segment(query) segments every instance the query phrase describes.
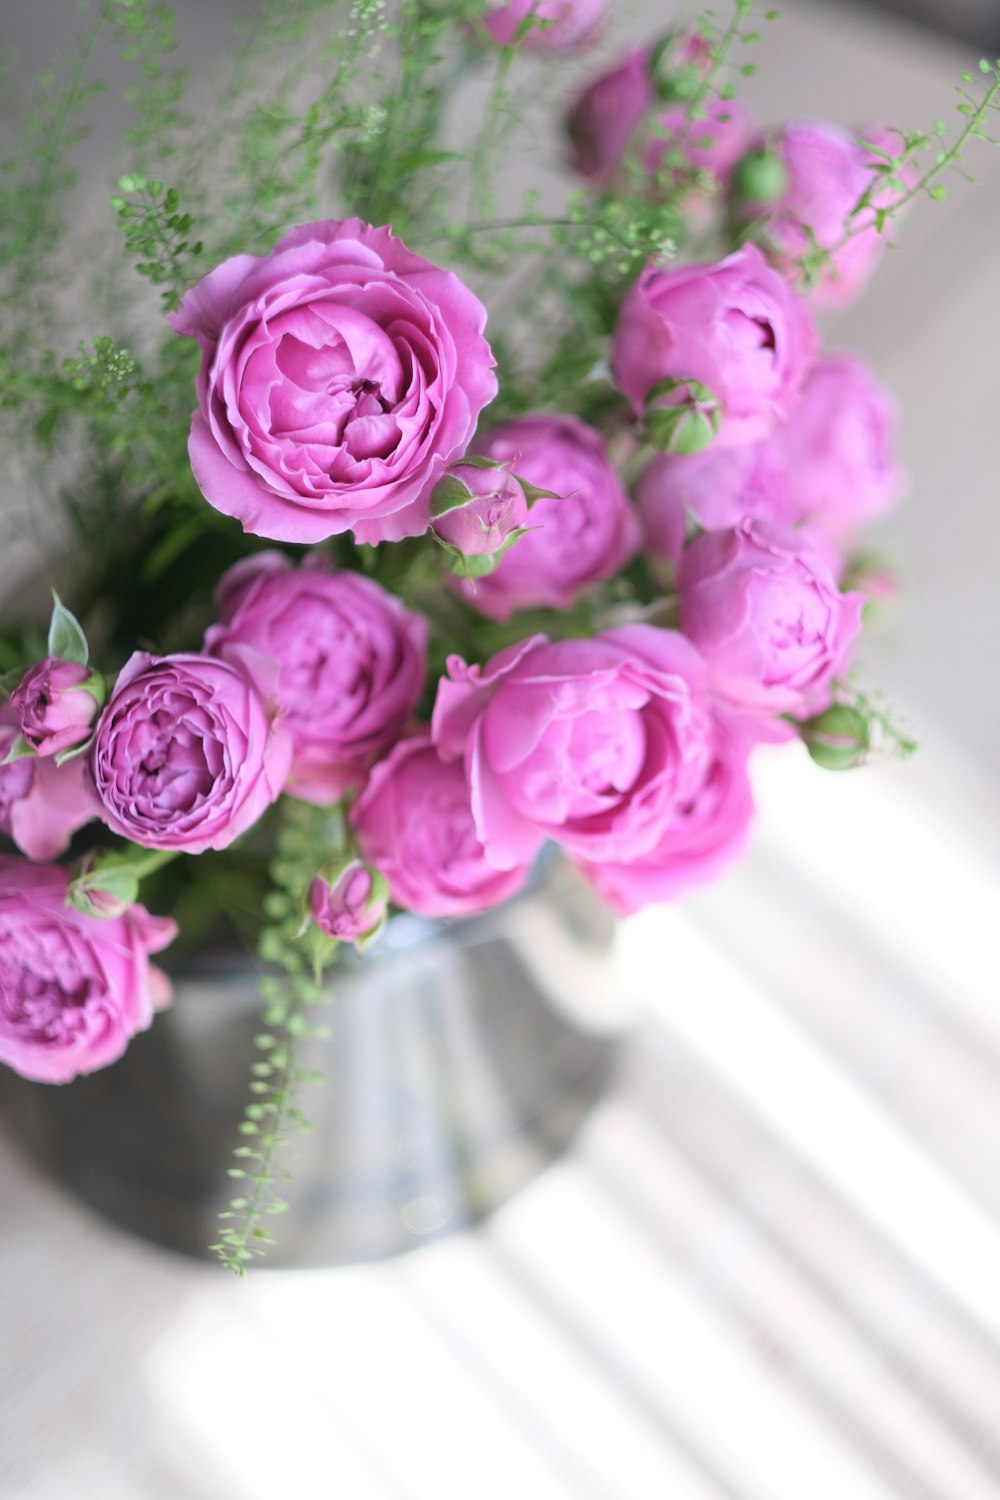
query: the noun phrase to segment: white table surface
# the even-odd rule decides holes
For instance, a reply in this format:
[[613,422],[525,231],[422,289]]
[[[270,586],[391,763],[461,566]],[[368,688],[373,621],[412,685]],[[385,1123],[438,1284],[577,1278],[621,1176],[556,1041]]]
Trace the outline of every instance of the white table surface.
[[[1000,153],[982,150],[975,165],[983,184],[915,217],[861,307],[829,324],[830,340],[860,346],[903,398],[910,501],[883,529],[907,576],[904,620],[870,652],[871,673],[913,721],[924,746],[913,764],[846,778],[820,777],[792,754],[760,765],[761,828],[750,860],[717,887],[674,909],[646,913],[622,932],[622,983],[643,1002],[619,1087],[588,1123],[577,1149],[481,1230],[391,1264],[338,1271],[253,1275],[244,1283],[124,1239],[60,1197],[0,1141],[0,1496],[5,1500],[326,1500],[799,1500],[998,1500],[1000,1489],[1000,1015],[996,965],[998,789],[997,578],[1000,537],[995,451],[1000,285]],[[880,18],[796,1],[768,34],[749,93],[764,118],[805,114],[919,125],[948,111],[952,81],[969,54]],[[635,35],[664,9],[628,6]]]

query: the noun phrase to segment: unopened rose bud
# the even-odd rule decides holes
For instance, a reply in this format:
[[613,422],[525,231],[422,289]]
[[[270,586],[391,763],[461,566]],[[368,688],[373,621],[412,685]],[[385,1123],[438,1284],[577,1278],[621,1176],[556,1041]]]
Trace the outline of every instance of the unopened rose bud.
[[432,527],[439,538],[466,556],[486,556],[498,552],[507,540],[526,525],[528,518],[528,502],[522,485],[504,466],[480,462],[454,464],[434,489],[431,501]]
[[836,703],[801,726],[801,735],[811,757],[822,769],[841,770],[853,768],[864,763],[870,746],[869,726],[864,716],[855,708]]
[[360,860],[354,859],[338,866],[328,866],[313,880],[309,893],[309,909],[316,924],[327,937],[344,942],[360,942],[374,938],[384,923],[387,906],[387,891],[384,880]]
[[721,421],[719,403],[711,390],[699,381],[666,379],[660,382],[649,392],[645,409],[645,424],[650,441],[663,452],[675,454],[693,454],[709,447],[715,440]]
[[780,158],[769,149],[762,147],[751,151],[742,157],[733,170],[732,185],[732,194],[748,203],[771,203],[781,198],[787,188],[788,174]]
[[82,746],[89,737],[103,697],[103,680],[86,664],[48,657],[29,669],[12,695],[9,704],[18,717],[21,734],[26,744],[40,757],[52,756]]

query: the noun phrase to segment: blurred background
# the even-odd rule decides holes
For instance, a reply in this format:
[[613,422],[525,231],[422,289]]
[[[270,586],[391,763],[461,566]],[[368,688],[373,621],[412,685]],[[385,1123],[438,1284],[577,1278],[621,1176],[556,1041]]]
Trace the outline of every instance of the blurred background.
[[[391,1263],[331,1271],[253,1274],[245,1284],[123,1237],[66,1200],[0,1137],[1,1496],[6,1500],[264,1500],[276,1493],[386,1500],[733,1500],[995,1500],[1000,1494],[1000,999],[995,937],[1000,909],[1000,685],[997,680],[1000,517],[996,455],[997,348],[1000,344],[1000,153],[982,147],[970,162],[978,187],[954,182],[947,201],[914,214],[859,307],[825,321],[827,344],[857,347],[900,396],[909,497],[877,539],[901,569],[903,609],[866,652],[865,681],[883,688],[922,744],[913,762],[836,777],[785,755],[759,764],[760,824],[750,859],[712,890],[625,923],[618,945],[618,985],[636,1012],[615,1084],[569,1153],[478,1232],[444,1240]],[[917,127],[951,113],[957,74],[1000,43],[997,0],[784,0],[744,94],[764,122],[806,116]],[[70,0],[5,0],[1,45],[17,59],[7,106],[76,24]],[[204,80],[243,3],[177,4],[184,52]],[[659,0],[625,4],[606,55],[672,19]],[[110,104],[82,149],[84,172],[102,183],[115,120]],[[567,93],[599,63],[568,73]]]

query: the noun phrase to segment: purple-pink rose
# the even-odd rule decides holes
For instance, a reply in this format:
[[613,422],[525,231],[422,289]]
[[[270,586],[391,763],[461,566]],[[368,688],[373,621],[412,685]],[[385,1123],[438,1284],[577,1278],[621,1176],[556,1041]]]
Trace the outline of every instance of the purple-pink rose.
[[293,743],[288,792],[320,804],[337,800],[347,787],[360,784],[369,765],[399,738],[415,710],[425,682],[427,623],[372,580],[354,572],[335,570],[318,557],[297,570],[280,553],[262,553],[236,565],[220,580],[216,597],[221,621],[206,635],[206,650],[225,655],[233,645],[243,646],[272,659],[277,665],[276,697],[283,714],[282,727]]
[[636,552],[641,537],[638,521],[599,434],[572,415],[532,416],[502,425],[477,441],[475,452],[508,464],[521,479],[560,498],[537,498],[528,513],[528,532],[505,554],[494,571],[472,584],[463,581],[460,592],[478,611],[494,619],[505,620],[518,610],[540,605],[562,610],[570,607],[589,585],[612,578]]
[[226,660],[185,653],[158,659],[137,651],[124,666],[99,721],[89,760],[104,822],[114,832],[144,847],[197,853],[226,847],[251,826],[281,793],[290,767],[291,741],[277,722],[272,663],[245,648],[232,646]]
[[131,1037],[151,1024],[154,1012],[168,1002],[170,990],[166,975],[149,963],[149,955],[167,947],[177,934],[174,922],[151,916],[141,905],[133,905],[121,916],[107,921],[87,916],[66,905],[68,871],[55,867],[31,866],[16,858],[0,856],[0,1060],[26,1078],[45,1083],[62,1083],[110,1064],[122,1055]]
[[829,703],[831,680],[847,668],[861,621],[862,595],[839,592],[828,554],[803,534],[769,522],[748,521],[730,530],[702,534],[687,547],[678,570],[681,628],[707,659],[715,691],[732,705],[757,713],[805,715],[817,712]]
[[362,941],[372,935],[384,922],[388,903],[376,893],[372,873],[361,860],[354,859],[338,870],[317,876],[310,885],[309,902],[311,914],[318,927],[329,937],[338,941]]
[[[878,126],[857,136],[832,122],[807,120],[788,124],[770,144],[784,166],[788,185],[775,205],[747,205],[747,212],[765,215],[764,234],[780,266],[793,264],[816,247],[833,252],[806,294],[816,306],[827,307],[845,306],[857,299],[880,258],[887,241],[875,226],[874,208],[887,199],[886,189],[881,186],[872,194],[872,205],[851,224],[847,217],[865,192],[872,187],[873,169],[884,163],[862,143],[866,140],[889,154],[899,154],[902,144],[899,136]],[[846,229],[858,230],[844,241]]]
[[789,484],[801,516],[834,538],[843,538],[856,527],[883,516],[899,498],[904,481],[895,450],[897,407],[891,394],[858,356],[839,352],[818,361],[807,379],[801,399],[787,425],[779,433]]
[[420,534],[428,526],[428,494],[448,463],[465,452],[481,410],[497,394],[492,353],[483,336],[485,309],[458,277],[411,252],[390,230],[353,220],[319,222],[291,230],[266,257],[240,255],[224,262],[187,293],[170,321],[177,332],[196,338],[204,351],[188,453],[204,497],[222,513],[238,518],[247,532],[284,541],[311,543],[351,529],[361,542],[374,543]]
[[374,766],[369,781],[350,811],[350,821],[361,854],[385,877],[394,903],[425,916],[469,916],[491,908],[520,891],[529,873],[530,861],[510,860],[500,869],[489,860],[476,829],[468,786],[460,760],[444,763],[426,734],[399,742],[387,758]]
[[589,46],[596,40],[608,8],[608,0],[504,0],[488,5],[481,22],[490,37],[497,45],[506,46],[516,41],[520,29],[530,16],[532,23],[519,44],[526,50],[550,53],[566,53],[580,50]]
[[29,668],[10,698],[10,706],[18,716],[21,735],[39,757],[53,756],[81,745],[87,740],[98,711],[98,701],[86,685],[93,677],[92,668],[75,662],[49,657]]
[[575,101],[567,117],[566,126],[572,149],[571,166],[596,186],[608,186],[641,124],[655,102],[650,67],[650,53],[647,47],[633,47],[614,67],[591,82]]
[[[769,265],[755,245],[747,245],[718,263],[689,265],[671,269],[648,265],[624,301],[613,338],[612,361],[616,380],[638,415],[643,415],[651,398],[656,405],[684,407],[690,403],[689,380],[708,389],[718,406],[718,443],[739,445],[765,436],[792,412],[817,349],[816,336],[807,306]],[[673,392],[663,390],[665,381],[677,383]]]
[[680,555],[688,514],[705,530],[725,530],[751,518],[792,526],[806,522],[836,541],[848,536],[854,528],[885,513],[900,495],[902,476],[895,452],[896,407],[890,393],[855,355],[837,354],[816,361],[790,418],[762,441],[733,448],[712,447],[694,454],[654,456],[635,483],[634,492],[649,549],[676,562]]
[[[93,791],[84,757],[75,758],[58,767],[53,758],[24,757],[0,767],[0,833],[6,834],[29,859],[45,862],[55,859],[67,849],[73,833],[100,814],[100,806]],[[0,709],[0,762],[6,757],[21,733],[19,716],[9,703]]]
[[497,553],[508,539],[529,523],[528,501],[521,483],[505,465],[480,466],[475,463],[461,461],[449,469],[436,488],[431,502],[432,526],[438,537],[466,556],[488,556]]
[[604,900],[622,915],[632,914],[651,902],[673,900],[691,888],[709,882],[744,852],[754,812],[747,757],[756,740],[745,719],[714,709],[708,754],[702,762],[701,778],[665,828],[657,844],[647,853],[622,863],[580,864],[581,870]]
[[481,668],[450,657],[447,677],[440,681],[433,717],[433,736],[445,760],[464,763],[478,834],[493,865],[511,869],[530,861],[547,838],[587,865],[623,864],[649,854],[684,815],[684,807],[699,793],[712,753],[714,730],[706,666],[692,644],[677,633],[641,624],[607,630],[594,638],[552,643],[539,636],[504,650]]

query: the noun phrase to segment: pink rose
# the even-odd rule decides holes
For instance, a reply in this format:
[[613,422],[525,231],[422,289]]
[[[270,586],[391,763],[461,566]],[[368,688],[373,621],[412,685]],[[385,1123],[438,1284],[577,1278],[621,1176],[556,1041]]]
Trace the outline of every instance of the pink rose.
[[505,0],[489,5],[481,23],[496,45],[506,46],[516,42],[520,28],[530,16],[533,24],[520,43],[526,51],[561,53],[581,50],[592,44],[597,37],[608,6],[608,0]]
[[803,715],[817,712],[830,701],[830,681],[846,669],[861,622],[862,595],[840,593],[827,555],[801,533],[764,521],[747,521],[732,530],[702,534],[686,550],[677,571],[682,629],[707,659],[715,690],[730,703],[754,712]]
[[640,538],[639,524],[599,434],[571,415],[528,417],[502,425],[476,442],[476,452],[509,464],[514,473],[537,488],[554,492],[560,499],[537,498],[528,515],[528,530],[487,577],[459,586],[472,607],[493,619],[506,620],[519,609],[542,605],[562,610],[570,607],[587,587],[615,575],[637,550]]
[[474,463],[460,461],[451,467],[435,489],[431,504],[433,530],[441,540],[454,547],[465,557],[494,555],[522,528],[529,524],[528,504],[522,484],[503,466],[480,467]]
[[646,466],[633,487],[649,550],[676,562],[681,557],[688,514],[705,530],[727,529],[750,517],[795,524],[803,518],[803,505],[791,482],[781,438],[782,429],[776,429],[773,436],[760,442],[733,448],[712,447],[693,454],[657,454]]
[[692,887],[709,882],[744,852],[754,811],[748,768],[748,755],[755,737],[747,731],[746,721],[716,709],[708,754],[703,761],[701,780],[675,814],[655,846],[647,853],[624,863],[580,864],[580,868],[602,898],[623,916],[635,912],[651,902],[672,901]]
[[107,921],[89,917],[66,905],[68,872],[59,868],[31,866],[16,858],[0,857],[0,1060],[27,1079],[60,1084],[110,1064],[122,1055],[131,1037],[150,1025],[154,1012],[170,999],[167,977],[149,963],[149,955],[166,947],[177,936],[174,922],[152,916],[140,905],[132,905],[123,916]]
[[802,398],[787,425],[779,433],[790,484],[802,517],[834,538],[842,538],[858,526],[884,515],[900,497],[904,479],[895,454],[897,411],[893,397],[858,357],[842,352],[817,361],[804,387]]
[[237,256],[220,265],[187,293],[170,321],[177,332],[196,338],[204,351],[189,447],[194,475],[210,504],[241,521],[245,531],[285,541],[314,542],[351,529],[362,542],[375,543],[420,534],[428,524],[428,495],[447,464],[465,451],[481,411],[496,393],[492,354],[483,336],[486,310],[458,278],[408,250],[390,231],[352,220],[317,223],[294,229],[265,257]]
[[48,657],[29,668],[10,699],[10,706],[18,716],[21,734],[28,745],[41,757],[53,756],[83,744],[87,739],[98,710],[97,698],[85,685],[93,680],[93,669],[79,663]]
[[650,853],[684,816],[684,808],[702,787],[713,750],[714,732],[706,667],[697,651],[681,635],[642,624],[608,630],[592,639],[549,643],[541,636],[508,648],[480,668],[453,656],[439,685],[433,718],[433,735],[444,760],[464,761],[477,831],[491,863],[503,869],[524,866],[549,837],[588,866],[626,863]]
[[469,916],[491,908],[520,891],[529,873],[529,861],[511,861],[501,870],[490,863],[477,832],[461,762],[443,763],[426,734],[398,743],[388,757],[373,768],[370,779],[350,811],[350,822],[363,857],[385,877],[395,904],[425,916]]
[[791,413],[816,350],[816,337],[806,305],[768,265],[756,246],[746,245],[719,263],[666,269],[650,264],[625,299],[612,342],[612,363],[619,386],[640,416],[649,406],[686,408],[692,401],[688,382],[707,389],[715,404],[719,443],[742,444],[767,435],[776,423]]
[[[856,221],[862,230],[840,245],[852,209],[872,183],[872,169],[882,161],[861,143],[866,140],[890,154],[900,153],[902,142],[896,133],[875,127],[857,137],[837,124],[823,121],[804,121],[787,124],[772,145],[786,170],[787,188],[774,206],[747,204],[748,213],[766,213],[764,228],[767,241],[775,251],[779,266],[795,263],[810,249],[837,247],[807,295],[819,307],[845,306],[857,299],[880,258],[887,241],[877,229],[871,208]],[[871,201],[877,205],[888,196],[881,186]]]
[[[7,835],[29,859],[45,862],[55,859],[66,850],[74,832],[101,813],[91,785],[84,757],[72,759],[59,768],[52,758],[25,757],[0,767],[0,832]],[[5,758],[20,734],[20,716],[8,703],[0,709],[0,760]]]
[[723,181],[749,145],[753,126],[749,112],[735,99],[726,100],[710,94],[702,105],[706,117],[692,121],[687,118],[685,105],[679,103],[659,112],[655,118],[656,124],[644,154],[644,164],[652,176],[671,170],[664,162],[665,152],[677,149],[694,170],[711,173],[714,178]]
[[371,871],[356,858],[337,870],[317,876],[310,885],[309,902],[311,914],[318,927],[329,937],[338,941],[361,941],[372,936],[385,920],[387,908],[386,900],[377,894]]
[[280,793],[288,773],[291,747],[289,737],[276,725],[266,660],[242,648],[231,648],[231,661],[185,653],[158,659],[137,651],[124,666],[100,719],[89,760],[104,822],[117,834],[147,848],[182,850],[194,854],[226,847],[253,824]]
[[426,622],[372,580],[351,571],[336,571],[319,558],[296,570],[280,553],[261,553],[234,566],[220,581],[216,597],[221,619],[206,635],[206,650],[224,655],[234,645],[243,645],[277,663],[277,701],[283,712],[282,728],[293,744],[288,792],[320,804],[337,800],[348,786],[360,784],[369,765],[399,738],[415,710],[425,683]]

